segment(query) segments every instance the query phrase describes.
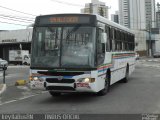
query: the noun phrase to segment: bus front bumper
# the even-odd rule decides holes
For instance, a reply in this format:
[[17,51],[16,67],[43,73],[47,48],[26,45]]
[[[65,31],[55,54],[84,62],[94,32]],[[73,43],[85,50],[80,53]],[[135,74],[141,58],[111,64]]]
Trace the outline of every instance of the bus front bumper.
[[66,92],[97,92],[93,90],[90,83],[74,83],[68,84],[62,83],[64,84],[60,83],[50,83],[44,82],[44,87],[45,87],[47,91],[51,91]]

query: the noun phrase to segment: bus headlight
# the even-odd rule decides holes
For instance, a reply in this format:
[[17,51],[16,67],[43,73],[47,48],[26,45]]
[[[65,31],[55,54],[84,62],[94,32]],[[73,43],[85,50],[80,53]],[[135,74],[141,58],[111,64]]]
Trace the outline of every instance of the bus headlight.
[[40,78],[37,77],[33,77],[33,80],[36,81]]
[[37,77],[30,76],[30,78],[28,78],[32,81],[36,81],[40,79]]
[[84,81],[85,83],[89,83],[90,81],[90,79],[89,78],[85,78]]
[[41,77],[31,76],[29,78],[30,81],[38,81],[43,82],[45,79]]
[[77,80],[78,82],[83,83],[91,83],[95,82],[95,78],[81,78]]

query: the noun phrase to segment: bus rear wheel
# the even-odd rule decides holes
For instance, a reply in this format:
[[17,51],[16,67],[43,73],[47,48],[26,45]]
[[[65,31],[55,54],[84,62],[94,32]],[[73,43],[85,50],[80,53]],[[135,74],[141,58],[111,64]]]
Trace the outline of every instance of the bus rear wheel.
[[54,97],[57,97],[61,95],[61,94],[62,93],[58,92],[49,91],[50,95]]
[[103,89],[97,93],[98,96],[102,96],[106,95],[109,91],[110,87],[110,77],[107,73],[105,80],[105,84],[104,89]]
[[125,78],[122,79],[123,84],[124,83],[127,83],[129,79],[129,66],[127,65],[126,69]]

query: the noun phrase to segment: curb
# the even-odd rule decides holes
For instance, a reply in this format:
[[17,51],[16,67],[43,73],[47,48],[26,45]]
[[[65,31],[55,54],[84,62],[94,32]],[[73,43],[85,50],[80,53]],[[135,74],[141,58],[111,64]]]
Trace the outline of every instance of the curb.
[[3,86],[1,90],[0,88],[0,96],[4,91],[5,93],[6,88],[7,88],[6,84],[0,84]]

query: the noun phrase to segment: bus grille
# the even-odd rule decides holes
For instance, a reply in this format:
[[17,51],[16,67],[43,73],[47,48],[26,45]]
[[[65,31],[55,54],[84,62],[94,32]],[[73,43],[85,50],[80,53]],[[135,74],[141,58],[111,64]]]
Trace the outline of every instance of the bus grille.
[[50,86],[46,87],[46,90],[64,90],[75,91],[75,88],[71,87],[63,86]]
[[73,79],[65,79],[59,80],[56,78],[48,78],[47,77],[46,82],[51,83],[74,83],[76,81]]

